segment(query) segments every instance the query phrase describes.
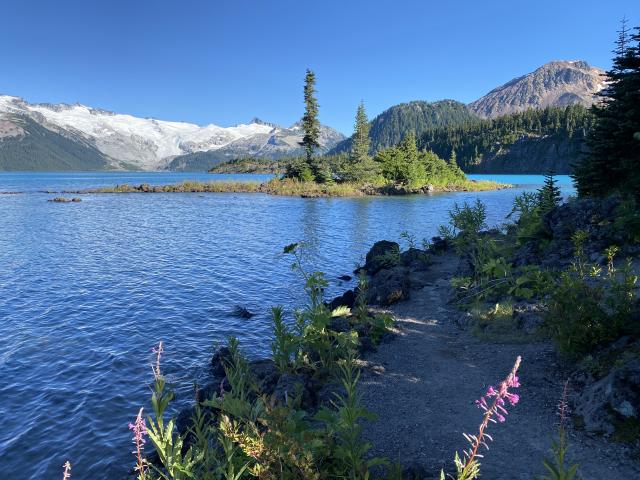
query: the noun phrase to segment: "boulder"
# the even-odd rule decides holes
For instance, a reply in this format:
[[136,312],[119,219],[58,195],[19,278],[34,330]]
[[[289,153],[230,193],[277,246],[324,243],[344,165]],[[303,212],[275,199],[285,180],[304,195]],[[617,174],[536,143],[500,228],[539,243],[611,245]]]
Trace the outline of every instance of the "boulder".
[[613,244],[621,245],[625,242],[624,233],[617,229],[614,223],[616,219],[616,211],[620,203],[620,199],[613,197],[602,199],[583,198],[568,202],[559,206],[544,216],[543,221],[545,228],[551,235],[553,239],[549,249],[564,258],[573,256],[574,251],[571,237],[578,229],[588,233],[588,240],[585,245],[585,252],[588,256],[594,253],[601,254],[604,249]]
[[429,262],[428,253],[422,249],[414,248],[409,248],[409,249],[401,253],[400,257],[402,265],[408,268],[414,272],[422,272],[427,271],[429,266]]
[[215,379],[203,386],[197,389],[196,394],[196,400],[200,402],[213,399],[215,395],[216,396],[220,396],[224,392],[230,390],[226,377]]
[[575,399],[575,413],[583,417],[585,429],[589,432],[610,435],[614,433],[617,425],[627,420],[633,420],[637,422],[640,411],[640,359],[635,359],[622,366],[616,366],[604,377],[587,385]]
[[341,306],[345,306],[349,308],[353,308],[356,300],[356,294],[354,290],[350,289],[345,292],[344,294],[333,299],[327,306],[332,311]]
[[231,352],[228,347],[220,347],[214,354],[211,361],[212,371],[213,376],[218,377],[223,377],[226,375],[224,367],[225,363],[230,361],[231,357]]
[[396,265],[399,260],[400,248],[399,243],[383,240],[375,243],[367,254],[364,269],[369,275],[374,275],[383,268],[390,268]]
[[512,261],[513,265],[517,267],[526,265],[537,264],[540,262],[539,253],[539,243],[535,241],[527,241],[516,250],[513,256]]
[[342,396],[346,395],[346,391],[344,385],[340,382],[336,381],[332,381],[324,384],[316,393],[316,398],[318,406],[322,406],[331,407],[332,403],[336,401],[336,395]]
[[381,270],[375,275],[371,277],[369,288],[369,295],[370,303],[386,306],[390,305],[398,301],[409,297],[410,287],[410,281],[408,271],[405,267],[399,266],[394,268]]

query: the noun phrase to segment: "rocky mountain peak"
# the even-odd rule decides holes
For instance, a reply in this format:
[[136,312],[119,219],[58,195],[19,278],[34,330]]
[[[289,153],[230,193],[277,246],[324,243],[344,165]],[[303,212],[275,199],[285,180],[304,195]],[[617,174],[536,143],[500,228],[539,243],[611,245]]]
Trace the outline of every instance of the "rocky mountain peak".
[[569,104],[578,103],[589,107],[597,99],[593,95],[605,87],[603,70],[589,65],[586,61],[564,61],[558,60],[549,62],[530,73],[512,80],[498,87],[479,99],[469,104],[469,108],[477,115],[484,118],[492,118],[533,108],[544,108],[548,106],[565,106]]

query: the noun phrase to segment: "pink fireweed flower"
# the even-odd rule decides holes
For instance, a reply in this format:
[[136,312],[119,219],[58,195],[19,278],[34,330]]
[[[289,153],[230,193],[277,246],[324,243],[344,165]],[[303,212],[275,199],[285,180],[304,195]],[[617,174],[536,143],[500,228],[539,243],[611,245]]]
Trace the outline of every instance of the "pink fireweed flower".
[[69,461],[66,461],[63,466],[64,467],[63,480],[69,480],[71,477],[71,465]]
[[522,358],[518,356],[512,369],[507,377],[498,387],[492,386],[488,387],[485,395],[474,403],[485,412],[477,435],[472,435],[464,434],[467,439],[470,443],[470,448],[464,452],[466,459],[464,466],[464,471],[468,472],[472,466],[476,457],[480,456],[478,452],[481,445],[488,449],[485,439],[491,440],[491,437],[484,431],[487,429],[489,422],[505,422],[507,413],[506,406],[507,401],[512,406],[516,405],[520,399],[519,395],[509,391],[509,388],[516,388],[520,386],[519,380],[517,374]]
[[141,408],[136,418],[134,423],[129,423],[128,428],[133,431],[134,435],[132,440],[137,449],[132,452],[137,457],[137,464],[135,470],[139,472],[140,478],[144,479],[145,468],[143,454],[144,446],[146,442],[145,437],[147,435],[146,422],[143,416],[143,408]]

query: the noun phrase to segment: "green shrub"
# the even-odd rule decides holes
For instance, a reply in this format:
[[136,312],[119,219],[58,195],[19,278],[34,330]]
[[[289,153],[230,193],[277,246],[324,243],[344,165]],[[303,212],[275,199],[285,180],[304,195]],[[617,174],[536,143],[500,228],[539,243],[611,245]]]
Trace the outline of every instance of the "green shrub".
[[486,227],[486,207],[480,199],[476,199],[474,206],[470,205],[465,201],[461,206],[455,201],[453,208],[449,213],[450,221],[450,226],[440,226],[439,231],[440,235],[446,238],[452,239],[459,253],[467,253],[477,245],[480,231]]
[[515,197],[513,209],[506,218],[510,218],[515,214],[519,215],[515,223],[516,231],[516,240],[518,244],[522,244],[530,240],[539,240],[544,239],[547,235],[542,219],[542,210],[540,206],[540,195],[532,192],[525,192]]
[[563,272],[550,300],[546,322],[561,350],[571,356],[578,357],[614,341],[624,334],[631,333],[637,334],[638,325],[631,322],[631,316],[636,300],[636,290],[637,276],[632,273],[630,262],[618,273],[613,267],[612,250],[609,251],[610,265],[605,275],[600,268],[586,263],[581,243],[584,239],[584,235],[580,234],[575,236],[576,244],[576,259],[570,271]]

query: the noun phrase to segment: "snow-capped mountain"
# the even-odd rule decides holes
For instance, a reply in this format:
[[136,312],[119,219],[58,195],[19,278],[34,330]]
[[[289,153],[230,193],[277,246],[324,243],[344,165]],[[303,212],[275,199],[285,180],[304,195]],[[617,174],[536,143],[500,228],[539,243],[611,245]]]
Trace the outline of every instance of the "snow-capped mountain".
[[[248,124],[242,124],[230,127],[221,127],[213,124],[204,126],[183,122],[174,122],[138,117],[95,109],[79,104],[31,104],[18,97],[0,95],[0,143],[5,139],[11,138],[15,141],[32,134],[25,125],[33,126],[34,123],[58,136],[93,148],[105,156],[105,168],[133,168],[147,170],[157,170],[166,168],[173,158],[194,153],[221,150],[233,155],[284,156],[298,151],[302,133],[297,124],[288,129],[255,119]],[[341,134],[325,126],[321,141],[322,147],[328,149],[344,138]]]

